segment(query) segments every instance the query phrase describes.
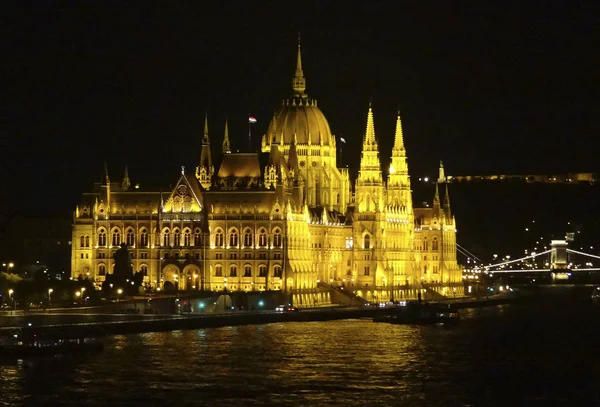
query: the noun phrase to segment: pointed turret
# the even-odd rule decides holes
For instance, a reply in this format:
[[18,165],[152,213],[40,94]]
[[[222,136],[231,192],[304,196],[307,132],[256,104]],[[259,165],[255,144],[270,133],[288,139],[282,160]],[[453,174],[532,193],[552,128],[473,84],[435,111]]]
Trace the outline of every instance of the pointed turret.
[[405,151],[403,136],[402,126],[400,112],[398,111],[396,124],[395,135],[394,145],[393,150],[400,151]]
[[202,140],[202,146],[200,162],[200,167],[204,167],[208,168],[212,167],[212,160],[210,148],[210,143],[208,127],[208,117],[206,113],[205,115],[204,128],[204,132]]
[[108,168],[106,160],[104,163],[105,181],[105,187],[106,195],[105,200],[107,209],[107,214],[111,213],[111,206],[110,202],[111,194],[111,184],[108,172]]
[[297,179],[297,177],[299,173],[299,167],[297,151],[297,139],[296,135],[294,135],[291,146],[290,147],[288,157],[288,168],[293,171],[294,171],[294,175]]
[[224,137],[222,145],[222,152],[225,154],[231,153],[231,148],[228,133],[228,124],[227,119],[226,117],[225,122]]
[[212,161],[210,146],[210,142],[208,128],[208,119],[207,114],[205,114],[204,131],[202,142],[202,147],[200,161],[199,165],[196,169],[196,176],[203,188],[208,189],[210,188],[212,181],[212,177],[214,174],[214,169]]
[[127,190],[130,188],[131,184],[130,179],[128,173],[128,167],[126,164],[124,172],[124,176],[121,185],[123,190]]
[[445,198],[444,196],[443,206],[445,214],[448,220],[452,219],[449,194],[448,185],[449,184],[445,183]]
[[301,53],[300,38],[298,35],[297,56],[297,61],[296,66],[295,75],[293,79],[293,88],[294,96],[298,96],[305,97],[306,82],[304,76],[302,66]]
[[105,180],[105,184],[108,185],[110,184],[110,179],[108,173],[108,168],[107,163],[108,162],[104,161],[104,170]]
[[440,212],[440,203],[439,190],[438,183],[436,183],[435,186],[435,193],[433,201],[433,212],[435,216],[439,216]]
[[[366,132],[363,141],[359,173],[356,183],[356,193],[359,204],[359,211],[376,212],[383,204],[383,182],[377,140],[375,134],[373,111],[370,103],[367,118]],[[371,202],[375,203],[372,206]]]

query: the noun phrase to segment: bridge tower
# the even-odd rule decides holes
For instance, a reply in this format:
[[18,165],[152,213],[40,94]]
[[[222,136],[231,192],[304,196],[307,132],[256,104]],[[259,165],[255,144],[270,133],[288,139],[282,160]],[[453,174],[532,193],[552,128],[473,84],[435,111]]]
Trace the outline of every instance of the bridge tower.
[[564,270],[568,268],[567,257],[567,246],[568,244],[566,240],[551,240],[551,262],[550,266],[551,270]]

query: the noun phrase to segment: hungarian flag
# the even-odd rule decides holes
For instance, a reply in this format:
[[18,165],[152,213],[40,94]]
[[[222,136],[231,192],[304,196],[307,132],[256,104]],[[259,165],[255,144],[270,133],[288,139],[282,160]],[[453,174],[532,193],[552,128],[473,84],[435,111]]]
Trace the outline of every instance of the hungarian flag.
[[256,118],[252,117],[254,116],[249,116],[249,123],[255,123],[257,122]]
[[346,142],[346,140],[345,139],[340,137],[340,141],[345,144]]

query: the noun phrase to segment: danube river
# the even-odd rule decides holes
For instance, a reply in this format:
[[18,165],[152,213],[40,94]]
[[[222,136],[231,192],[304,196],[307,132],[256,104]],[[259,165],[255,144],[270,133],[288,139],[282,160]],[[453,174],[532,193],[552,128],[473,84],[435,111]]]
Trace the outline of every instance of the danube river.
[[177,405],[237,406],[292,405],[342,406],[399,406],[600,405],[600,310],[589,304],[569,305],[550,303],[543,305],[511,305],[461,311],[462,319],[460,326],[446,329],[438,326],[399,326],[360,320],[278,324],[130,335],[103,339],[106,348],[103,354],[76,358],[68,357],[9,365],[0,365],[0,405],[86,405]]

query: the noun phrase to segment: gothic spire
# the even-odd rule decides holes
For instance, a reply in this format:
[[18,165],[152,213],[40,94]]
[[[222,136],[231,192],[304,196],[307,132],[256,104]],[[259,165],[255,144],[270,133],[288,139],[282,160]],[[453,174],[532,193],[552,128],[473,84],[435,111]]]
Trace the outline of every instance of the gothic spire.
[[207,113],[205,113],[204,132],[202,142],[203,145],[207,145],[211,142],[209,140],[208,125],[208,117]]
[[448,187],[448,183],[445,183],[445,195],[443,203],[443,207],[445,212],[446,217],[451,220],[451,211],[449,193]]
[[[363,150],[367,146],[376,146],[377,144],[375,134],[373,114],[371,103],[369,103],[369,107],[367,119],[366,131],[363,143]],[[371,150],[373,149],[368,149]]]
[[131,185],[130,179],[128,173],[128,167],[129,166],[125,165],[124,176],[121,184],[123,189],[128,190]]
[[222,145],[222,151],[224,154],[231,153],[231,148],[228,133],[228,128],[227,117],[225,120],[225,124],[224,137]]
[[108,170],[107,161],[104,161],[104,168],[105,182],[108,186],[110,183],[110,179],[108,174]]
[[401,121],[400,112],[398,111],[397,119],[396,124],[395,137],[393,150],[404,150],[404,145],[403,136],[402,125]]
[[306,88],[306,83],[303,72],[302,65],[301,54],[300,37],[298,34],[297,57],[296,68],[295,72],[295,76],[293,79],[293,90],[295,96],[300,96],[305,97],[304,93]]
[[443,163],[444,162],[440,161],[439,172],[438,179],[438,183],[444,183],[446,182],[446,178],[444,168]]

